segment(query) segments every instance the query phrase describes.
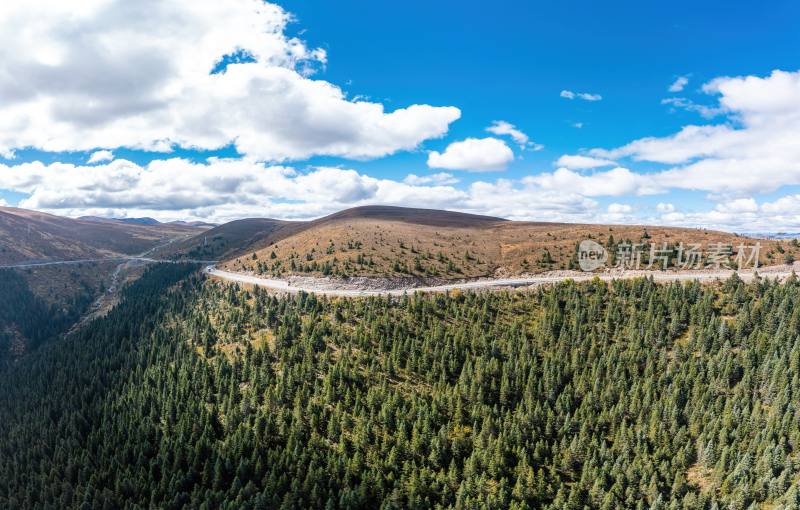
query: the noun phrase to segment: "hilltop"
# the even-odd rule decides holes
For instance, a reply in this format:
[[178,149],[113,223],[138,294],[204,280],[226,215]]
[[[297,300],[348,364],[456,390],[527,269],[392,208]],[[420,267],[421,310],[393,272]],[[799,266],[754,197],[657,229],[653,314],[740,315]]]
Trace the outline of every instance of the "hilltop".
[[[591,239],[605,246],[613,257],[620,243],[645,244],[644,259],[648,258],[650,242],[658,247],[697,244],[707,247],[719,243],[736,247],[741,244],[752,245],[756,240],[729,233],[702,229],[632,225],[608,225],[510,221],[505,219],[446,211],[377,206],[349,209],[309,222],[281,223],[266,235],[250,239],[246,245],[223,253],[222,269],[280,276],[300,275],[323,276],[407,277],[449,279],[508,276],[577,268],[576,247],[583,239]],[[794,242],[761,239],[760,264],[778,264],[800,255],[800,247]]]
[[210,259],[219,260],[242,254],[248,251],[258,250],[277,240],[290,235],[302,227],[303,223],[261,218],[248,218],[229,222],[204,231],[190,238],[179,241],[154,251],[152,256],[170,259]]

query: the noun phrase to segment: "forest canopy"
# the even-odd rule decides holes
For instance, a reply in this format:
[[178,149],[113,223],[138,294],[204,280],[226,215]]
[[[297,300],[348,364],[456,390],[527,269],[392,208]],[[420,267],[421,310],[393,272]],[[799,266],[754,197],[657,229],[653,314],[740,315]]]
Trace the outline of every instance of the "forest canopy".
[[527,292],[454,293],[393,298],[331,299],[308,295],[282,297],[207,280],[190,265],[158,265],[126,289],[122,301],[109,314],[64,339],[45,345],[0,373],[0,508],[327,508],[553,508],[758,508],[761,504],[797,509],[800,466],[797,398],[800,387],[800,283],[744,282],[735,277],[714,286],[691,283],[658,284],[646,279],[578,284],[569,281]]

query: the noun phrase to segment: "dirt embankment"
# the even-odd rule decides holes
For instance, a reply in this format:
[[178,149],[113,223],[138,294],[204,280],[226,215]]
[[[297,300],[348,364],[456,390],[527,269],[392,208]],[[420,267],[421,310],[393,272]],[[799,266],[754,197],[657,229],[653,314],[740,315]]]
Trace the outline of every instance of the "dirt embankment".
[[522,288],[555,283],[566,280],[583,281],[598,279],[605,281],[643,277],[648,277],[660,282],[697,280],[703,282],[708,282],[728,278],[735,273],[747,282],[757,277],[773,278],[781,280],[789,277],[800,269],[800,264],[771,266],[738,271],[728,269],[683,271],[610,271],[596,273],[564,270],[547,272],[543,274],[525,275],[509,278],[486,278],[455,281],[451,280],[431,281],[427,279],[395,278],[385,278],[291,277],[286,279],[266,278],[250,273],[232,272],[218,269],[210,265],[205,271],[211,276],[227,281],[253,285],[276,291],[289,293],[306,292],[332,296],[353,297],[376,295],[401,295],[408,292],[444,292],[454,290],[478,290],[502,288]]

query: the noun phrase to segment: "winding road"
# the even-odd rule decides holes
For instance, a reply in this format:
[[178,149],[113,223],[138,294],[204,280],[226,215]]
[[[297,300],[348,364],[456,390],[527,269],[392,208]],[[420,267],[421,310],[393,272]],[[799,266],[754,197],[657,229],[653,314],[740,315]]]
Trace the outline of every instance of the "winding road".
[[184,259],[178,260],[156,259],[143,256],[121,256],[119,257],[61,260],[33,261],[10,264],[0,265],[0,269],[22,269],[58,265],[75,265],[87,263],[116,262],[121,263],[135,261],[149,263],[185,263],[208,264],[214,264],[218,261],[212,260]]
[[659,271],[638,270],[621,272],[585,273],[574,271],[560,271],[527,277],[505,278],[489,278],[432,286],[376,289],[372,288],[367,289],[339,284],[334,280],[322,278],[305,278],[298,283],[283,279],[269,278],[219,269],[215,265],[217,261],[192,259],[173,260],[157,259],[140,255],[136,256],[50,261],[35,261],[6,265],[0,265],[0,269],[13,268],[24,269],[52,265],[64,265],[103,262],[118,262],[122,264],[134,261],[146,263],[192,263],[206,265],[204,272],[208,275],[227,281],[258,286],[279,292],[294,293],[303,292],[329,296],[348,297],[362,297],[384,295],[400,295],[417,292],[428,293],[456,290],[472,290],[528,287],[555,283],[567,280],[580,282],[596,279],[603,281],[644,277],[651,277],[656,281],[662,282],[695,280],[706,282],[727,278],[736,273],[745,281],[752,280],[756,275],[781,280],[793,274],[795,270],[800,270],[800,263],[790,266],[765,266],[756,270],[748,269],[740,271],[728,270]]
[[589,281],[596,278],[605,281],[645,277],[650,277],[659,282],[699,280],[706,282],[727,278],[736,273],[745,281],[752,280],[757,273],[760,277],[783,279],[793,274],[793,266],[772,266],[759,268],[756,272],[752,269],[739,271],[729,270],[661,271],[634,271],[601,273],[559,272],[528,277],[510,278],[484,279],[434,286],[412,287],[397,289],[361,289],[332,287],[332,280],[320,279],[318,284],[309,283],[307,278],[302,284],[295,284],[283,279],[267,278],[217,269],[213,264],[205,268],[206,274],[228,281],[253,285],[277,291],[291,293],[304,292],[330,296],[349,297],[360,297],[384,295],[400,295],[417,292],[429,293],[434,292],[444,292],[452,290],[476,290],[498,288],[511,288],[526,287],[549,284],[567,280],[582,281]]

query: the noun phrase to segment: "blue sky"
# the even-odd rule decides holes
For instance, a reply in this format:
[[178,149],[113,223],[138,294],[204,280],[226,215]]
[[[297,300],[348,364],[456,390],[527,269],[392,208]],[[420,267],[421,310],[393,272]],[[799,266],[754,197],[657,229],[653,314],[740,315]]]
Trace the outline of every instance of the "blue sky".
[[[660,223],[710,226],[734,230],[800,229],[800,173],[795,152],[785,141],[798,133],[800,86],[800,33],[793,25],[800,15],[797,2],[773,2],[767,9],[748,2],[613,2],[353,2],[283,1],[275,11],[248,16],[258,1],[232,1],[227,12],[201,12],[190,2],[171,0],[173,9],[148,14],[152,24],[138,26],[142,50],[81,45],[79,35],[102,25],[106,43],[132,29],[114,15],[136,8],[113,1],[111,9],[93,11],[34,48],[5,46],[10,58],[0,64],[0,94],[7,91],[10,121],[0,122],[0,201],[62,214],[151,215],[164,219],[196,218],[220,221],[243,216],[314,217],[338,208],[375,202],[460,209],[521,219]],[[257,55],[253,63],[233,65],[207,90],[185,84],[237,47]],[[359,100],[384,109],[384,115],[415,104],[438,109],[416,113],[402,126],[385,129],[385,117],[349,110]],[[524,150],[508,136],[485,131],[495,121],[508,122],[531,139]],[[39,1],[44,26],[63,27],[69,13]],[[26,25],[25,3],[8,8],[6,36]],[[157,31],[185,10],[187,33],[166,39]],[[591,168],[563,166],[562,155],[578,155],[608,162]],[[307,85],[338,87],[344,98],[318,101]],[[242,22],[259,18],[278,35],[268,40]],[[42,79],[47,73],[75,87],[66,94]],[[702,134],[670,139],[687,126],[699,126]],[[665,141],[668,147],[629,145],[646,138]],[[239,161],[236,170],[210,162],[208,157]],[[598,96],[596,100],[563,97],[562,91]],[[87,160],[100,149],[112,153],[88,166]],[[272,75],[275,68],[297,74],[279,80]],[[214,43],[193,52],[206,33]],[[152,48],[176,49],[155,59]],[[431,151],[439,152],[441,164],[432,166]],[[176,161],[157,170],[150,162]],[[500,140],[508,149],[489,144],[486,139]],[[764,98],[777,98],[778,105],[764,105]],[[181,185],[196,179],[202,188]],[[668,90],[682,76],[686,84]],[[453,145],[472,139],[482,144]],[[727,130],[709,135],[716,125]],[[747,180],[761,171],[764,179]]]

